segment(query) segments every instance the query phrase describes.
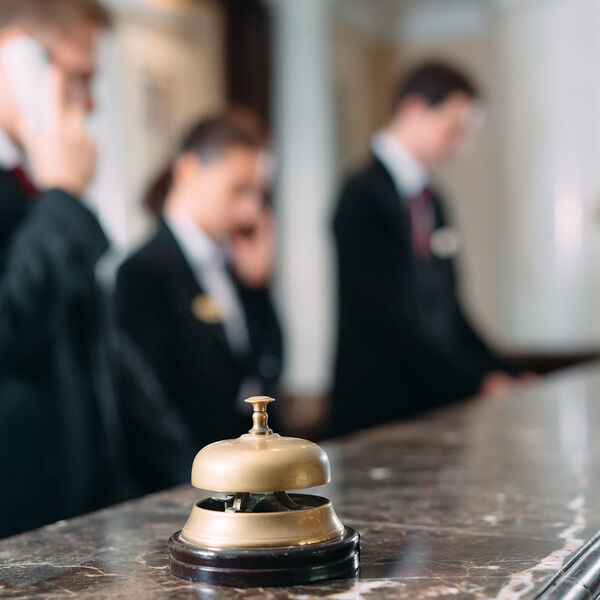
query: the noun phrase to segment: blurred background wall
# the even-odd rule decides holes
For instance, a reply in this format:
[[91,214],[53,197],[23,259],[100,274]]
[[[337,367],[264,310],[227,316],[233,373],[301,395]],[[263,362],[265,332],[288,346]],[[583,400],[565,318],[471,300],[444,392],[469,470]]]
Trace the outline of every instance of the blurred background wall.
[[105,150],[92,197],[121,257],[142,242],[154,225],[140,206],[145,185],[163,166],[185,127],[198,117],[233,103],[246,104],[258,112],[271,127],[279,166],[276,196],[280,246],[276,292],[287,335],[286,387],[292,395],[317,398],[328,393],[336,313],[329,220],[340,177],[367,156],[371,133],[386,122],[394,83],[400,73],[423,58],[440,57],[465,68],[478,80],[486,98],[485,123],[465,157],[436,175],[451,201],[451,214],[462,235],[462,293],[469,312],[491,341],[509,355],[522,355],[530,360],[571,361],[600,349],[600,228],[600,81],[597,58],[600,54],[600,5],[594,0],[235,0],[105,0],[116,12],[119,26],[103,48],[103,72],[98,84],[101,107],[94,124]]

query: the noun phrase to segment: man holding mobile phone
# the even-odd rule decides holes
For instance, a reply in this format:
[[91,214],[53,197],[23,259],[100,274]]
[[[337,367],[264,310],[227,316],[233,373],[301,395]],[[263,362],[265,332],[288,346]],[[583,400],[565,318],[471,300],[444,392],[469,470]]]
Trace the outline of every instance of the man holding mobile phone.
[[0,3],[0,456],[0,538],[102,506],[112,500],[116,441],[116,405],[110,397],[110,379],[95,267],[109,244],[96,218],[80,200],[94,174],[96,147],[85,131],[85,115],[94,107],[90,87],[95,69],[95,46],[101,32],[110,25],[110,16],[97,0],[7,0]]

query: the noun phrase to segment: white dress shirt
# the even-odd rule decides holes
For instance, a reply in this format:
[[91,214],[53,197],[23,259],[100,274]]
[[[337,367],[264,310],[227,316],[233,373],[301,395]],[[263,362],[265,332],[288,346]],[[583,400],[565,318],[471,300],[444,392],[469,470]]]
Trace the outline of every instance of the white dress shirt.
[[410,197],[421,193],[428,184],[429,177],[425,168],[404,146],[393,134],[385,130],[381,130],[374,134],[371,143],[372,151],[390,173],[399,194]]

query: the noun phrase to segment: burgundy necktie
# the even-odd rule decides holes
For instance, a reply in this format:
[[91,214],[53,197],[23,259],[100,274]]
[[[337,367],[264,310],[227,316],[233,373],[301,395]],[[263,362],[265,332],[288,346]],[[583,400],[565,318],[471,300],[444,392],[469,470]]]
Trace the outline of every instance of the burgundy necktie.
[[408,197],[407,200],[411,230],[411,234],[413,250],[416,256],[420,258],[431,258],[431,253],[430,240],[434,230],[434,218],[431,199],[431,192],[428,186],[421,193]]
[[29,178],[26,172],[22,166],[16,166],[11,172],[13,177],[21,189],[28,199],[32,200],[38,196],[39,192]]

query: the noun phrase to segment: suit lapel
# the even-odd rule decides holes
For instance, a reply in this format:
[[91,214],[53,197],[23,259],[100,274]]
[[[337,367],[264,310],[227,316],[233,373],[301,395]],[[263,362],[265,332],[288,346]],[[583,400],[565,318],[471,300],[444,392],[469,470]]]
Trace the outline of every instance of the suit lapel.
[[372,168],[374,177],[377,182],[377,195],[381,200],[384,208],[390,216],[392,222],[397,224],[399,236],[402,244],[412,251],[410,224],[405,204],[405,197],[398,191],[390,173],[379,159],[375,156]]
[[161,219],[157,236],[164,251],[164,259],[169,268],[178,302],[194,321],[203,326],[204,330],[208,332],[218,345],[230,355],[232,354],[225,332],[218,309],[201,285],[184,255],[176,239],[166,223]]
[[[373,166],[373,172],[378,184],[378,190],[384,202],[386,208],[394,222],[399,224],[399,226],[403,241],[412,252],[411,233],[410,222],[406,205],[406,198],[402,193],[398,191],[392,177],[384,165],[375,156]],[[446,223],[439,198],[434,189],[431,194],[431,199],[434,218],[434,231],[446,225]]]
[[9,239],[14,231],[26,217],[31,207],[31,203],[17,184],[14,178],[10,172],[0,169],[0,252],[8,245]]

